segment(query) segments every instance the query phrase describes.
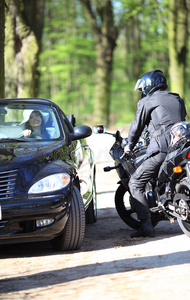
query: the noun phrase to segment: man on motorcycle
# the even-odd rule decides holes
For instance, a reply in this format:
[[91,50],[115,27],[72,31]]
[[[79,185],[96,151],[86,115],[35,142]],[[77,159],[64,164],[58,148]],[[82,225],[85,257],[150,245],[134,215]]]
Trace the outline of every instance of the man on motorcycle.
[[139,90],[142,94],[142,98],[139,100],[135,118],[131,124],[128,136],[128,143],[125,148],[125,152],[128,153],[132,151],[140,136],[145,126],[147,125],[150,136],[150,142],[147,148],[146,158],[142,164],[137,169],[130,178],[129,185],[130,190],[138,218],[141,222],[141,228],[130,236],[133,237],[154,237],[155,235],[151,220],[151,214],[145,196],[145,188],[146,184],[158,171],[161,164],[165,158],[170,140],[170,129],[176,122],[185,120],[186,112],[184,102],[178,94],[167,91],[167,81],[161,70],[154,70],[143,75],[136,83],[135,90]]

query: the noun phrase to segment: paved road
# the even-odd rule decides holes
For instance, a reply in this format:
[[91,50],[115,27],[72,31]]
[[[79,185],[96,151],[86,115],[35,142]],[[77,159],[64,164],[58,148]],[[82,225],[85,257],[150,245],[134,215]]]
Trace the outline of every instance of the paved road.
[[113,137],[97,136],[92,136],[89,141],[96,151],[97,169],[98,215],[98,221],[94,224],[87,226],[84,243],[80,251],[64,253],[54,252],[49,243],[45,243],[21,245],[14,245],[10,247],[0,247],[0,299],[46,299],[63,299],[92,300],[97,299],[158,300],[166,299],[179,300],[189,299],[190,289],[189,281],[190,275],[190,239],[182,233],[177,223],[172,225],[168,222],[159,223],[156,229],[156,237],[151,239],[131,239],[129,234],[133,231],[120,220],[115,210],[114,203],[114,192],[117,186],[117,176],[115,171],[103,174],[103,167],[112,163],[107,152],[113,141]]

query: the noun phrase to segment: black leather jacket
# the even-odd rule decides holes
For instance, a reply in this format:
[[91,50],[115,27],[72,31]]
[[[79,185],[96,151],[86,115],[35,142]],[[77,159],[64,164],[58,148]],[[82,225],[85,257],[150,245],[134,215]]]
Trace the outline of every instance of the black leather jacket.
[[131,151],[136,144],[146,124],[150,134],[150,143],[147,149],[147,156],[149,157],[154,153],[163,152],[167,152],[168,144],[169,146],[170,136],[169,132],[171,127],[177,122],[185,120],[186,112],[185,106],[183,101],[178,94],[172,93],[165,90],[164,91],[158,90],[152,94],[145,97],[139,100],[135,118],[131,125],[129,132],[128,139],[128,146]]

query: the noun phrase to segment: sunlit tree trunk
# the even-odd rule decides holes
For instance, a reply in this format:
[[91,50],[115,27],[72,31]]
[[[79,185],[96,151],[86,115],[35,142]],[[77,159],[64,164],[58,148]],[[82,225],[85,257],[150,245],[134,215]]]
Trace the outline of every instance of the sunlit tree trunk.
[[[92,9],[92,5],[90,0],[80,0],[86,12],[86,14],[92,26],[96,46],[97,54],[96,67],[95,74],[96,80],[95,84],[94,105],[94,123],[104,123],[105,125],[109,125],[110,101],[110,88],[112,76],[113,55],[114,49],[116,45],[116,40],[118,35],[118,31],[114,25],[112,5],[111,0],[104,0],[100,2],[94,0],[93,7],[96,11],[96,12]],[[96,20],[99,19],[99,21]]]
[[38,79],[37,73],[38,59],[41,48],[41,41],[43,21],[44,0],[34,0],[30,1],[24,0],[7,0],[8,10],[6,18],[6,33],[5,56],[5,91],[6,97],[16,97],[20,98],[36,96]]
[[[135,85],[135,84],[138,79],[142,74],[142,70],[141,69],[142,65],[141,50],[140,27],[139,20],[139,15],[137,14],[128,19],[125,26],[126,38],[126,74],[128,78],[129,81],[134,82],[134,89]],[[129,95],[130,99],[132,96],[133,101],[131,101],[131,106],[136,112],[136,108],[137,102],[141,96],[141,94],[133,91],[133,95]]]
[[6,1],[2,0],[0,2],[0,98],[4,98],[4,36],[5,18],[5,2]]
[[188,19],[187,0],[169,0],[169,16],[168,27],[169,49],[169,53],[170,65],[169,69],[170,79],[171,82],[170,87],[171,91],[179,93],[182,98],[184,98],[185,82],[185,68],[186,64],[187,46],[187,39]]

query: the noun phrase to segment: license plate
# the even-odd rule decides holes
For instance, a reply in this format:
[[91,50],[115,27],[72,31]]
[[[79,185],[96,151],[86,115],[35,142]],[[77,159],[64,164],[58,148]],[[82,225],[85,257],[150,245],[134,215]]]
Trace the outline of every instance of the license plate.
[[2,220],[2,209],[0,204],[0,220]]

